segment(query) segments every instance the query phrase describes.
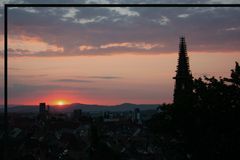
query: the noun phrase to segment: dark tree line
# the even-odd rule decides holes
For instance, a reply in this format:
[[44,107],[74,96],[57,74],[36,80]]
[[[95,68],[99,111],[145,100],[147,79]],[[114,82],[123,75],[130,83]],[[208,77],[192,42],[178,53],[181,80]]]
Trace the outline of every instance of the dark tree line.
[[[160,141],[164,144],[172,145],[177,148],[181,148],[182,155],[187,159],[214,159],[218,160],[223,159],[240,159],[240,83],[240,67],[237,61],[235,69],[231,70],[231,78],[221,78],[217,79],[214,77],[209,78],[207,77],[194,79],[193,84],[193,93],[192,98],[186,99],[183,104],[179,105],[172,104],[170,105],[162,105],[162,112],[154,116],[149,122],[149,126],[155,134],[160,136],[165,137],[165,141]],[[175,139],[174,144],[170,140],[166,143],[167,139]]]

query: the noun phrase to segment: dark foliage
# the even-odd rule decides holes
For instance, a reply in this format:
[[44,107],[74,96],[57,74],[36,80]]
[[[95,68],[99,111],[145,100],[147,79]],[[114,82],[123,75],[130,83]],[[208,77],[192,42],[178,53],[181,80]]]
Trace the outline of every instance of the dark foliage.
[[91,144],[89,154],[89,159],[92,160],[102,159],[107,160],[118,160],[120,156],[119,155],[119,154],[110,147],[103,141],[102,142],[99,133],[99,128],[97,128],[101,125],[92,124],[91,129]]
[[[168,105],[163,107],[163,112],[156,115],[149,121],[149,126],[157,136],[162,135],[167,144],[171,144],[171,139],[175,139],[177,143],[173,144],[175,148],[183,148],[184,152],[181,154],[186,155],[186,158],[190,159],[234,159],[239,159],[240,147],[240,67],[236,61],[236,67],[232,72],[230,78],[221,78],[217,79],[213,77],[211,78],[206,77],[193,80],[193,100],[185,99],[186,103],[181,105]],[[189,105],[188,101],[192,101],[194,103]]]

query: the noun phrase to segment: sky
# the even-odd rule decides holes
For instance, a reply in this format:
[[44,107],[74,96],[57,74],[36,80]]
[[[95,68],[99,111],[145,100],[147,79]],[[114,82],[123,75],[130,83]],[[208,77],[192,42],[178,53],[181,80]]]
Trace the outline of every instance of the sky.
[[[111,105],[123,103],[152,104],[171,103],[173,94],[175,73],[177,64],[179,37],[183,35],[186,37],[188,53],[190,60],[190,68],[194,78],[206,76],[229,77],[230,71],[234,66],[236,61],[240,62],[240,8],[131,8],[127,7],[123,8],[61,8],[9,8],[9,46],[8,50],[9,60],[9,87],[9,104],[24,104],[29,105],[44,102],[54,105],[61,101],[65,103],[81,103]],[[1,77],[0,89],[3,90],[3,3],[36,3],[36,0],[1,0],[0,5],[0,35],[1,69],[0,73]],[[180,1],[132,0],[131,3],[226,3],[222,0]],[[125,0],[114,1],[106,0],[86,0],[81,3],[130,3]],[[48,1],[48,3],[79,3],[79,1]],[[240,3],[238,0],[231,0],[227,3]],[[4,102],[1,97],[0,103]],[[4,97],[2,91],[0,96]]]

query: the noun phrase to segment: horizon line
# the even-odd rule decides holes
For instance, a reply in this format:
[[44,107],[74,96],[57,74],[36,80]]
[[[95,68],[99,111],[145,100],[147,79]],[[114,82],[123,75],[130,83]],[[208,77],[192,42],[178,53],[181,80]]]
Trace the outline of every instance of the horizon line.
[[[72,102],[74,103],[70,103],[61,105],[62,106],[72,105],[75,104],[90,105],[105,106],[110,106],[108,107],[114,106],[126,104],[141,105],[159,105],[168,104],[172,104],[170,103],[165,102],[159,103],[135,103],[127,102],[112,104],[96,104],[98,103],[94,104],[84,103],[76,102]],[[57,104],[49,104],[45,102],[40,102],[37,104],[7,104],[10,106],[22,106],[20,105],[25,106],[39,106],[40,103],[45,103],[46,105],[53,106],[61,106]],[[0,104],[0,108],[4,107],[4,104]]]

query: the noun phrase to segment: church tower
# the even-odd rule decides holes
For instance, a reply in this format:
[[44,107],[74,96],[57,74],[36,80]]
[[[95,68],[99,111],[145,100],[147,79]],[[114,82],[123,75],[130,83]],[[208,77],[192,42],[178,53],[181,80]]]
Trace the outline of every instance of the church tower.
[[189,59],[187,53],[187,48],[186,44],[185,37],[180,37],[179,50],[179,55],[177,68],[176,72],[176,76],[174,77],[175,81],[174,98],[174,104],[179,105],[185,105],[189,104],[189,102],[191,103],[193,91],[193,78],[191,72],[189,68]]

